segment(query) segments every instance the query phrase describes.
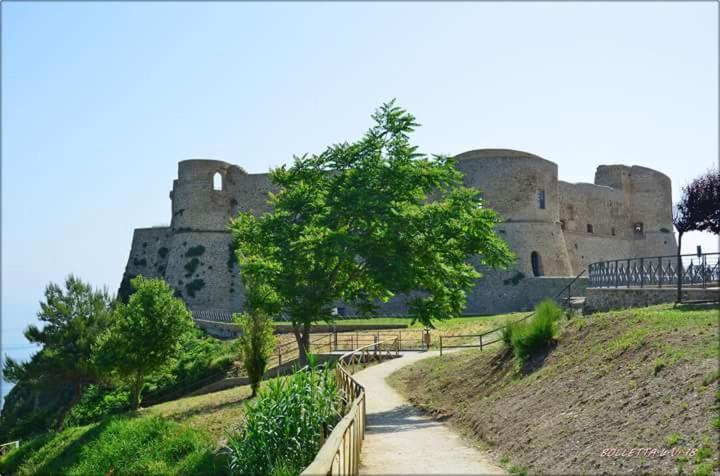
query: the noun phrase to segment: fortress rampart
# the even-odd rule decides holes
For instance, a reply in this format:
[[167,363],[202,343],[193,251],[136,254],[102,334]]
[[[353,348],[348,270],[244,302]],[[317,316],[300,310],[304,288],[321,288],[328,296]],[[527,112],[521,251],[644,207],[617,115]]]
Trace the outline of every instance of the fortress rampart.
[[[570,183],[558,180],[558,168],[555,163],[529,153],[504,149],[471,150],[456,156],[458,169],[463,172],[465,185],[479,189],[488,206],[496,210],[504,220],[497,229],[518,257],[513,269],[503,272],[488,270],[468,297],[467,313],[475,314],[520,310],[531,307],[540,297],[553,295],[591,262],[615,258],[674,254],[676,245],[671,219],[671,179],[657,171],[640,166],[602,165],[597,168],[594,183]],[[130,278],[138,274],[166,279],[192,310],[240,311],[243,303],[243,290],[236,263],[231,253],[228,220],[242,210],[258,214],[271,210],[266,200],[273,187],[267,174],[249,174],[236,165],[214,160],[187,160],[179,162],[177,178],[170,193],[172,214],[170,227],[136,228],[120,292],[127,293]],[[384,312],[401,315],[405,309],[402,298],[398,297],[387,304]]]

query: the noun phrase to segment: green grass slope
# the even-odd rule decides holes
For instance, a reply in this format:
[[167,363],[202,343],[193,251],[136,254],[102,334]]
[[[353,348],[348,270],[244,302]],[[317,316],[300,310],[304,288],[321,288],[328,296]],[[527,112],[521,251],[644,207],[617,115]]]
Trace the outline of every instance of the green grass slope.
[[438,416],[445,417],[462,432],[480,441],[512,472],[538,474],[613,474],[624,473],[709,475],[718,471],[718,442],[720,398],[718,387],[718,308],[662,305],[647,308],[610,312],[562,321],[558,343],[519,367],[510,351],[499,345],[483,352],[475,349],[424,360],[390,376],[391,383],[417,405]]
[[112,417],[101,422],[79,427],[72,427],[58,433],[51,433],[30,441],[4,459],[0,471],[4,474],[18,474],[23,475],[46,474],[86,475],[96,474],[161,475],[222,474],[223,464],[214,453],[214,447],[204,433],[187,425],[177,423],[158,417]]
[[227,474],[226,460],[217,451],[226,439],[227,433],[239,427],[250,392],[249,386],[241,386],[216,393],[180,399],[83,426],[70,427],[60,432],[52,432],[23,442],[19,449],[0,459],[0,474],[34,475],[39,474],[97,475],[105,474],[122,475],[204,475]]

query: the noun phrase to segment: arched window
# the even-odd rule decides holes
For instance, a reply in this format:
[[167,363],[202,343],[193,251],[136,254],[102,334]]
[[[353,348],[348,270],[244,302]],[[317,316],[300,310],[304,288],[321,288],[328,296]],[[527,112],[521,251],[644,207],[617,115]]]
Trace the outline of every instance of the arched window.
[[222,175],[218,172],[216,172],[213,176],[213,190],[217,190],[219,191],[223,190],[223,184]]
[[531,261],[532,271],[534,276],[543,276],[543,272],[541,259],[539,253],[534,250],[531,254]]

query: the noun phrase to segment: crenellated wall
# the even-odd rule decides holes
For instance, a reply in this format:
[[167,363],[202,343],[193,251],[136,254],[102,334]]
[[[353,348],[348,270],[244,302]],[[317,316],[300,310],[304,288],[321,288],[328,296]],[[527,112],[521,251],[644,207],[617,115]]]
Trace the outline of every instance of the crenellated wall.
[[[463,172],[465,185],[479,189],[487,205],[497,211],[504,221],[496,228],[518,257],[512,268],[504,272],[488,271],[469,295],[466,313],[477,314],[526,309],[542,298],[552,295],[590,263],[607,259],[674,254],[675,242],[671,220],[671,182],[664,174],[645,167],[603,164],[596,169],[594,184],[558,181],[558,168],[555,163],[526,152],[504,149],[483,149],[465,152],[456,157],[458,169]],[[249,174],[236,165],[214,160],[186,160],[178,163],[178,176],[170,193],[172,214],[170,227],[136,229],[120,292],[129,293],[129,279],[138,274],[166,279],[192,310],[239,311],[243,304],[243,287],[234,258],[231,254],[228,221],[241,210],[259,214],[269,211],[268,194],[275,190],[267,174]],[[407,310],[399,296],[386,305],[383,312],[400,315]]]

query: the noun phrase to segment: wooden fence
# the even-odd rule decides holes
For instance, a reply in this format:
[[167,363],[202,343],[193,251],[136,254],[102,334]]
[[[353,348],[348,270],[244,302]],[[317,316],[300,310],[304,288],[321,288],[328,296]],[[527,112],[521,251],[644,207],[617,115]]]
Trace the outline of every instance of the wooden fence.
[[0,445],[0,457],[13,450],[19,448],[19,440],[18,440],[7,443],[1,444]]
[[366,393],[364,387],[352,377],[352,373],[358,366],[372,361],[395,357],[399,354],[398,337],[375,342],[344,354],[338,359],[336,367],[336,377],[338,385],[348,404],[348,410],[346,414],[335,427],[326,439],[312,463],[303,471],[302,475],[309,476],[355,475],[359,474],[360,457],[366,426]]
[[[465,335],[439,335],[439,344],[440,356],[443,356],[443,349],[458,348],[480,348],[480,350],[489,345],[498,342],[502,339],[502,332],[510,323],[506,323],[501,326],[481,334]],[[586,272],[583,270],[551,299],[554,300],[564,307],[570,307],[572,302],[572,285]],[[535,311],[532,312],[511,323],[524,321],[535,315]]]

